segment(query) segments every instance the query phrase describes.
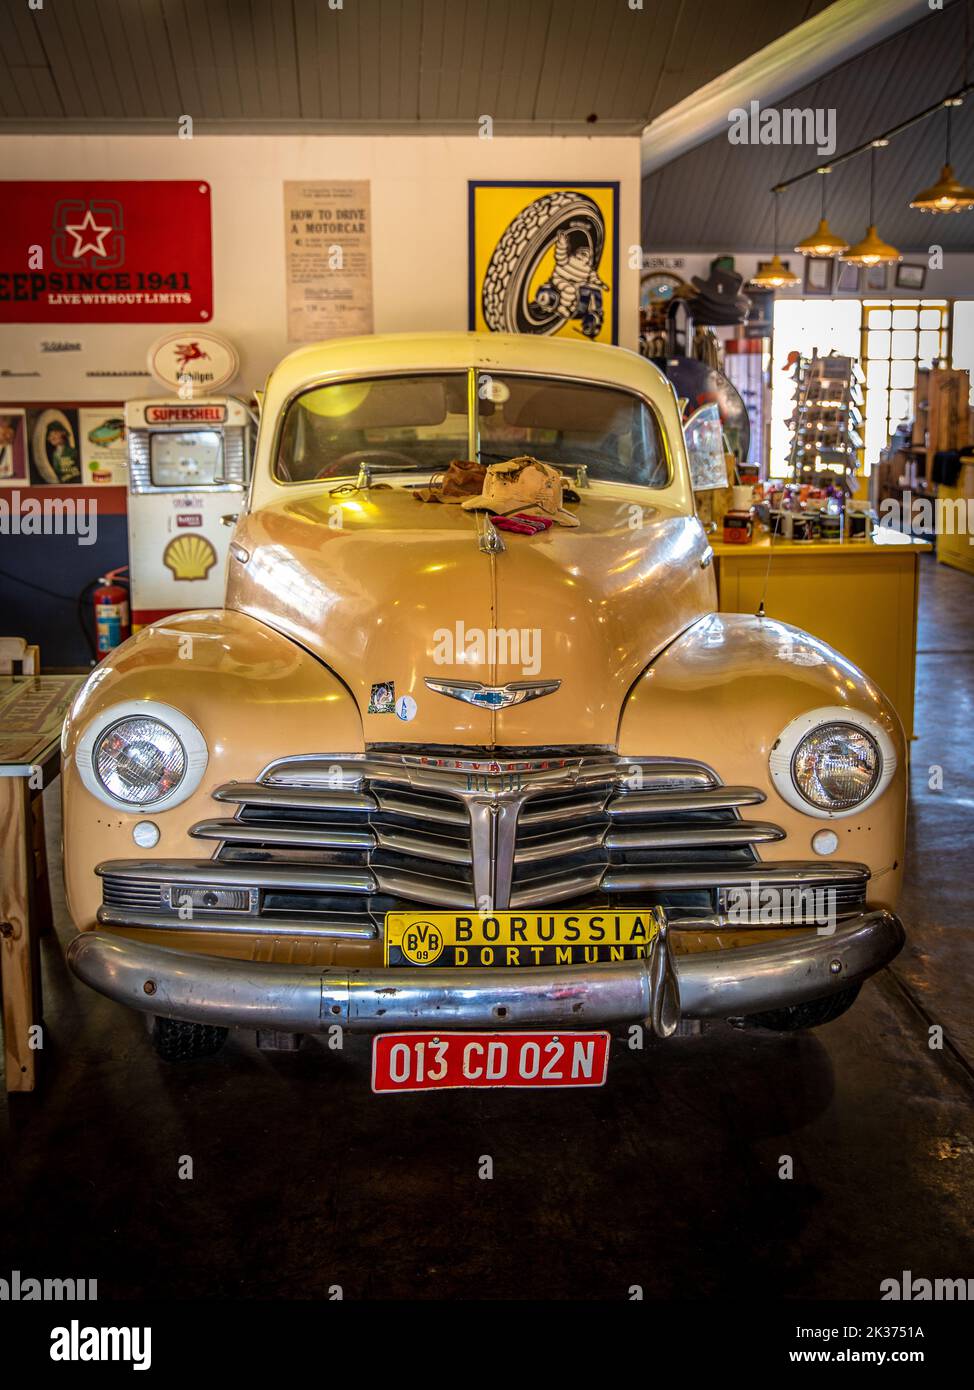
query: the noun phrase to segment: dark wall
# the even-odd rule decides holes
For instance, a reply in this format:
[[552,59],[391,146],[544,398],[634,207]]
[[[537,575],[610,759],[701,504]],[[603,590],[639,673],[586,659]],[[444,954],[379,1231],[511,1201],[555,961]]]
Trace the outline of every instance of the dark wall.
[[[86,585],[94,585],[102,574],[129,563],[124,487],[0,489],[0,634],[23,637],[39,646],[42,667],[88,667],[94,659],[93,611],[89,593],[82,608],[88,639],[79,620],[78,597]],[[26,499],[56,496],[98,500],[93,544],[81,544],[77,534],[12,534],[17,527],[8,514],[13,498],[19,497],[22,513]]]

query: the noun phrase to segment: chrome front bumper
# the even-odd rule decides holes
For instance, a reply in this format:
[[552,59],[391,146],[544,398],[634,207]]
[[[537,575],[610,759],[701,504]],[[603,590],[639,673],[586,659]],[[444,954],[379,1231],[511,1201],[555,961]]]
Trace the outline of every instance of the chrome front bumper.
[[728,1018],[794,1005],[844,990],[879,970],[901,950],[905,932],[893,913],[872,910],[844,920],[832,934],[777,938],[750,947],[674,956],[664,931],[648,958],[620,963],[552,968],[346,970],[249,962],[180,952],[97,931],[78,935],[68,946],[67,959],[75,975],[99,992],[136,1010],[181,1020],[248,1029],[315,1033],[337,1025],[354,1032],[372,1033],[414,1028],[579,1028],[644,1020],[662,1037],[673,1032],[680,1018]]

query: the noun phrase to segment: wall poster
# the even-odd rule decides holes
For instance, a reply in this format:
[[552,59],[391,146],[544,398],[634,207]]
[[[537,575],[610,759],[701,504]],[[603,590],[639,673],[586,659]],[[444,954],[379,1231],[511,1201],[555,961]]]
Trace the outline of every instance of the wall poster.
[[469,327],[476,330],[564,336],[618,343],[618,182],[566,184],[470,181],[469,187]]
[[349,181],[289,181],[284,184],[287,305],[287,332],[289,341],[308,342],[326,338],[372,333],[373,329],[372,238],[369,180]]

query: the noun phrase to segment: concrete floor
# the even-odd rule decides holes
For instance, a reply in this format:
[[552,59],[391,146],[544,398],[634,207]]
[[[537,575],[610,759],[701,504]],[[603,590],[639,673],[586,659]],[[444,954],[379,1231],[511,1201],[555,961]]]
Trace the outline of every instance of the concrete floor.
[[[100,1297],[323,1297],[338,1283],[347,1298],[623,1298],[638,1283],[647,1297],[708,1295],[876,1299],[881,1280],[909,1269],[918,1277],[966,1277],[974,1273],[974,1021],[971,1016],[974,934],[967,894],[974,835],[974,781],[969,754],[974,696],[973,579],[924,560],[910,858],[904,916],[911,940],[893,968],[867,984],[853,1011],[819,1032],[791,1036],[736,1032],[724,1025],[635,1054],[616,1041],[605,1089],[573,1093],[487,1092],[377,1098],[370,1095],[368,1041],[351,1039],[338,1055],[312,1040],[295,1055],[260,1054],[247,1036],[234,1039],[216,1059],[173,1068],[155,1059],[141,1019],[93,994],[68,975],[56,940],[43,944],[48,1036],[41,1093],[13,1099],[3,1123],[8,1154],[0,1218],[0,1272],[98,1278]],[[928,1025],[943,1024],[947,1042],[942,1052],[927,1046]],[[933,765],[943,767],[943,790],[927,787]],[[791,1181],[777,1176],[784,1154],[795,1162]],[[193,1157],[193,1179],[177,1176],[183,1155]],[[59,937],[71,931],[58,890]],[[493,1179],[477,1176],[484,1155],[493,1159]]]

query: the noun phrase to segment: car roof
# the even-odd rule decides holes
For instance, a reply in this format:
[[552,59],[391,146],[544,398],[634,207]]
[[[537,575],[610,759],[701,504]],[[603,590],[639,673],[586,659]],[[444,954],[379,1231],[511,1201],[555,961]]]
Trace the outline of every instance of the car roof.
[[669,384],[657,367],[634,351],[602,344],[536,335],[463,332],[419,332],[348,337],[309,344],[290,353],[275,368],[268,381],[268,394],[280,402],[303,388],[333,376],[342,377],[362,372],[371,375],[408,370],[464,370],[471,367],[567,376],[631,388],[657,401],[672,394]]
[[[281,499],[281,488],[297,489],[299,484],[282,485],[273,478],[272,455],[283,410],[296,395],[313,386],[335,380],[425,371],[464,371],[472,367],[487,372],[520,372],[608,385],[637,392],[653,406],[665,432],[668,450],[674,466],[669,486],[658,494],[666,503],[688,513],[694,510],[678,403],[672,385],[654,364],[634,351],[610,345],[525,334],[489,334],[469,332],[420,332],[339,338],[304,346],[286,356],[269,376],[261,407],[261,424],[250,496],[250,509],[257,509]],[[308,489],[322,486],[308,483]]]

